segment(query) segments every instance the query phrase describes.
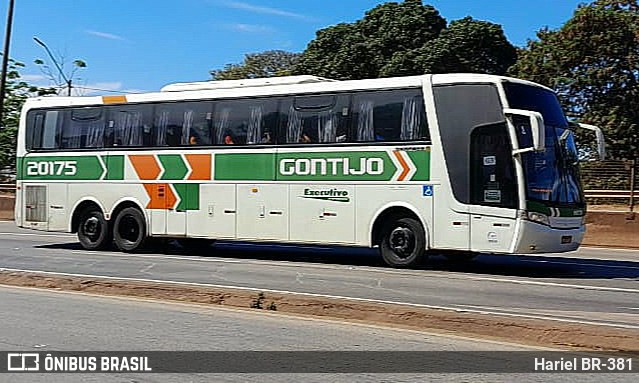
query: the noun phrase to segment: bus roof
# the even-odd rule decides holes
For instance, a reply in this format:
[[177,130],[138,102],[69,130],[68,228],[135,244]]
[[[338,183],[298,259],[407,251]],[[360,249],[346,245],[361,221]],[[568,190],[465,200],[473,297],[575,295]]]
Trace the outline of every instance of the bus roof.
[[340,81],[313,76],[290,76],[277,78],[179,83],[167,85],[159,92],[130,94],[111,96],[94,96],[58,97],[44,96],[27,99],[24,108],[28,109],[40,107],[81,106],[112,104],[210,99],[274,96],[279,96],[295,94],[311,94],[323,92],[336,92],[358,90],[366,90],[389,89],[411,87],[420,87],[427,76],[431,76],[433,85],[439,85],[459,83],[497,83],[505,81],[515,82],[549,89],[533,82],[502,76],[479,74],[437,74],[431,75]]

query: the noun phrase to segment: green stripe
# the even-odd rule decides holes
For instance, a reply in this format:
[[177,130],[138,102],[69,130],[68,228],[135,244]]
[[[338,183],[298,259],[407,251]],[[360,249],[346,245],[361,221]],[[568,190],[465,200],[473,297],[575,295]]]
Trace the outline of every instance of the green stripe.
[[22,160],[22,166],[21,171],[23,180],[99,180],[106,173],[106,169],[101,164],[98,156],[35,156],[33,157],[24,157]]
[[164,169],[164,172],[161,178],[163,180],[183,180],[188,172],[188,168],[185,164],[183,160],[181,155],[174,154],[170,155],[157,155]]
[[107,169],[107,173],[104,179],[107,180],[124,180],[124,156],[120,155],[110,155],[108,156],[102,156],[102,157],[106,164]]
[[275,153],[230,153],[228,154],[215,154],[214,167],[215,180],[244,180],[271,181],[275,180]]
[[278,154],[277,180],[286,181],[386,181],[391,180],[397,169],[387,152],[383,151],[373,152],[326,152],[288,153]]
[[200,184],[173,184],[173,186],[180,199],[180,201],[175,209],[179,210],[199,210],[200,190]]
[[406,152],[417,169],[416,173],[415,173],[411,179],[413,181],[430,181],[430,150],[419,150],[417,151],[408,151]]

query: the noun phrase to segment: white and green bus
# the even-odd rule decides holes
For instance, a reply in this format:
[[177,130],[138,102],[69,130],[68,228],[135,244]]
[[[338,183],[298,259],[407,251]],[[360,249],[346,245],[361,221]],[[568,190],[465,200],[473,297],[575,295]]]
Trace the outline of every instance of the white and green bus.
[[470,74],[437,74],[411,77],[339,81],[310,76],[172,84],[155,93],[89,97],[44,97],[28,99],[23,110],[17,145],[17,193],[15,219],[18,226],[40,230],[74,232],[85,249],[105,248],[114,243],[120,251],[135,252],[151,238],[173,238],[190,247],[223,240],[377,247],[387,264],[397,267],[413,266],[431,251],[462,259],[476,253],[513,254],[573,251],[578,248],[584,234],[585,203],[579,177],[575,140],[554,92],[540,85],[507,77]]

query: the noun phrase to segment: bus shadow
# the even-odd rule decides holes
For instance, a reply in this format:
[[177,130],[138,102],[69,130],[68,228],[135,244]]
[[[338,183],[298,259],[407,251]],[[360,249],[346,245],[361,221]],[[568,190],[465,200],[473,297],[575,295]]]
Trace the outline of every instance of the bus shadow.
[[557,257],[526,255],[480,255],[473,260],[463,263],[451,262],[442,257],[436,256],[430,258],[427,268],[431,270],[459,272],[463,273],[504,276],[534,278],[592,279],[634,279],[639,280],[639,262],[628,261],[565,257]]
[[[501,276],[537,278],[592,279],[639,279],[639,262],[571,257],[567,256],[503,255],[479,255],[472,260],[463,262],[450,260],[440,255],[432,254],[426,262],[412,270],[436,271]],[[307,246],[245,243],[241,242],[220,242],[204,250],[192,251],[183,248],[173,240],[148,247],[141,253],[148,254],[160,254],[181,256],[187,258],[216,257],[234,259],[284,261],[294,263],[332,264],[350,266],[387,267],[376,249],[347,247]],[[63,243],[36,246],[47,249],[83,250],[79,243]]]

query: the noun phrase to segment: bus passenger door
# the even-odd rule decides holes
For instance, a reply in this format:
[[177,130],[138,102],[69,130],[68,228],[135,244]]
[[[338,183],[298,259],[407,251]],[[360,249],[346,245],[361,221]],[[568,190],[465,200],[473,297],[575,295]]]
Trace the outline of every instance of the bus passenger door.
[[510,141],[505,124],[499,124],[475,128],[471,135],[471,223],[471,250],[478,252],[508,252],[510,248],[516,232],[515,228],[517,207],[517,185]]

